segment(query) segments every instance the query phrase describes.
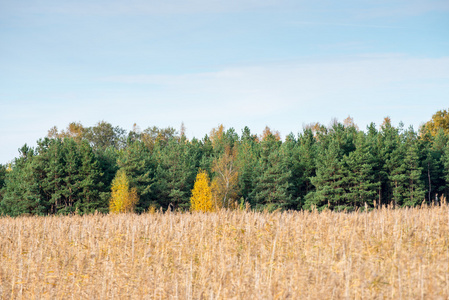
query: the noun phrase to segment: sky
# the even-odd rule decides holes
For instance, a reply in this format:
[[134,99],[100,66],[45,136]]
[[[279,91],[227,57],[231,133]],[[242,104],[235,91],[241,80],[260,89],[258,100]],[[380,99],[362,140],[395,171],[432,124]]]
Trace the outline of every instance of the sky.
[[188,138],[202,138],[220,124],[240,132],[246,126],[259,135],[266,125],[284,135],[301,133],[304,125],[317,122],[327,125],[334,119],[342,121],[350,115],[361,130],[373,122],[379,126],[388,115],[394,124],[401,122],[416,129],[431,118],[436,111],[449,108],[449,1],[445,0],[222,0],[22,0],[0,0],[0,165],[9,162],[19,155],[18,149],[25,144],[32,146],[54,126],[63,129],[71,122],[80,122],[85,126],[93,126],[102,120],[130,131],[135,122],[142,130],[150,126],[179,128],[184,123]]

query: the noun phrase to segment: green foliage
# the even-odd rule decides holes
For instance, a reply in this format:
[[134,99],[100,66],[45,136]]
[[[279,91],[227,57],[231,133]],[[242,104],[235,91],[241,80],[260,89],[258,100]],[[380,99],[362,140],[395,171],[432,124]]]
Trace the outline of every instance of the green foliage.
[[93,212],[96,210],[107,211],[107,202],[102,201],[99,196],[104,184],[100,181],[101,175],[98,162],[95,157],[90,146],[87,142],[76,143],[73,139],[67,138],[63,140],[46,138],[39,141],[35,151],[25,145],[21,150],[21,156],[15,160],[12,170],[5,178],[6,186],[4,190],[5,194],[1,204],[4,213],[10,215],[60,213],[64,214],[76,212],[85,213]]
[[128,182],[128,190],[138,202],[134,210],[139,213],[154,208],[188,210],[191,206],[191,195],[199,169],[212,175],[213,198],[224,207],[231,207],[238,199],[256,209],[326,209],[351,211],[367,206],[371,208],[383,205],[414,206],[423,202],[436,203],[436,199],[449,196],[449,136],[445,123],[447,112],[439,112],[418,134],[412,129],[403,130],[403,126],[394,127],[388,117],[378,129],[371,123],[365,131],[359,130],[350,117],[342,123],[334,122],[329,128],[317,123],[308,126],[296,136],[291,133],[282,141],[279,133],[266,127],[261,135],[253,134],[246,126],[239,137],[233,128],[226,129],[221,124],[202,139],[187,140],[184,127],[179,135],[174,128],[150,127],[141,132],[136,124],[130,133],[103,121],[90,128],[74,122],[61,132],[55,126],[48,132],[48,137],[38,141],[34,149],[26,145],[19,150],[19,156],[8,166],[0,166],[0,214],[15,216],[26,214],[33,215],[108,212],[115,177],[123,173]]
[[142,141],[133,142],[125,148],[119,151],[117,162],[118,167],[125,172],[126,175],[130,182],[130,185],[135,188],[140,200],[136,211],[141,212],[147,209],[150,205],[152,200],[151,197],[152,196],[155,166],[149,150]]
[[260,156],[256,166],[256,174],[254,186],[249,198],[251,205],[257,209],[263,206],[268,206],[274,209],[287,207],[290,204],[292,197],[290,193],[290,187],[291,171],[287,168],[285,157],[286,153],[280,148],[281,142],[277,140],[276,136],[272,134],[267,134],[260,144],[261,148]]

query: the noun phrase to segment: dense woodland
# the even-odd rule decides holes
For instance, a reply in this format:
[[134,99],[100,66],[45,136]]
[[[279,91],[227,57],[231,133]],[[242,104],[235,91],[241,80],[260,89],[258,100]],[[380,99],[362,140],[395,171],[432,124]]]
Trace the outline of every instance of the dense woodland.
[[226,208],[249,204],[252,209],[260,210],[291,209],[309,209],[354,210],[389,205],[396,207],[421,205],[424,201],[430,204],[449,195],[449,111],[441,110],[417,131],[403,126],[394,127],[388,117],[379,127],[373,124],[361,131],[349,117],[342,123],[334,122],[329,126],[310,124],[298,135],[291,134],[281,140],[279,133],[266,128],[261,136],[254,134],[246,126],[239,135],[234,129],[225,129],[221,124],[202,139],[186,139],[183,126],[179,132],[172,128],[149,128],[142,131],[136,126],[129,132],[103,121],[92,127],[84,127],[79,123],[72,123],[64,130],[60,131],[55,127],[49,130],[48,136],[38,141],[35,149],[25,145],[19,150],[19,156],[9,165],[0,165],[0,215],[57,214],[108,212],[112,183],[117,174],[125,174],[138,198],[136,212],[171,207],[178,210],[189,210],[192,191],[197,174],[205,171],[209,178],[215,203]]

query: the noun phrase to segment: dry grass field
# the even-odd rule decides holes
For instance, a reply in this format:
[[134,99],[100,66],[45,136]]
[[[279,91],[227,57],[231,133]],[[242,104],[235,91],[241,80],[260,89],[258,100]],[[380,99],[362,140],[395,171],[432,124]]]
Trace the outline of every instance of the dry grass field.
[[0,218],[0,299],[7,299],[393,299],[449,299],[449,211],[447,206],[396,210],[383,209],[366,213],[299,212],[265,213],[234,211],[221,211],[217,213],[194,213],[94,215],[88,216]]

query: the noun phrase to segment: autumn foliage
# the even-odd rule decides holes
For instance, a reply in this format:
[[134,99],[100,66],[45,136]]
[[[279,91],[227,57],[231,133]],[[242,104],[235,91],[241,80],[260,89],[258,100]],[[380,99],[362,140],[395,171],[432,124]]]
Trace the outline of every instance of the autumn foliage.
[[213,201],[212,194],[209,177],[206,171],[200,170],[197,175],[192,193],[191,199],[191,211],[199,211],[206,212],[214,210],[214,205]]
[[220,207],[229,208],[232,202],[236,200],[238,192],[238,167],[236,161],[236,157],[237,153],[235,148],[231,150],[228,146],[223,155],[214,161],[212,168],[215,174],[211,184],[213,198],[215,203]]
[[[350,116],[341,123],[334,118],[328,126],[317,123],[305,124],[302,132],[291,133],[281,138],[280,133],[267,127],[258,135],[245,126],[240,134],[233,128],[226,129],[221,124],[202,139],[186,137],[184,125],[178,133],[173,127],[159,128],[155,126],[140,130],[136,123],[131,132],[103,121],[92,127],[84,127],[79,123],[71,123],[61,132],[55,127],[50,130],[47,137],[38,141],[35,148],[25,145],[19,149],[19,157],[6,165],[0,165],[0,214],[9,216],[84,213],[116,211],[133,211],[142,213],[151,209],[189,211],[196,177],[199,169],[204,170],[210,177],[213,208],[235,208],[237,203],[247,204],[256,210],[297,210],[324,209],[354,211],[358,209],[370,209],[392,204],[396,207],[413,207],[423,202],[439,204],[441,197],[449,198],[449,111],[438,111],[418,132],[400,122],[397,126],[388,117],[379,125],[372,123],[365,128],[359,128]],[[210,201],[208,194],[202,191],[204,198],[197,204],[194,196],[193,210]],[[118,168],[125,171],[127,178],[119,179],[119,173],[112,187]]]
[[423,129],[428,132],[433,136],[436,136],[441,129],[445,134],[449,134],[449,108],[448,110],[444,109],[437,112],[432,116],[432,119],[427,122],[423,125]]
[[128,179],[124,170],[120,169],[117,173],[112,183],[112,192],[110,202],[110,212],[116,213],[127,212],[133,212],[136,205],[139,199],[135,188],[130,188]]

